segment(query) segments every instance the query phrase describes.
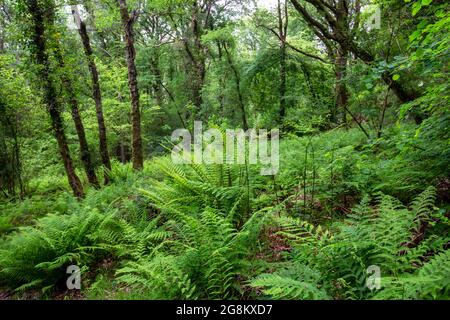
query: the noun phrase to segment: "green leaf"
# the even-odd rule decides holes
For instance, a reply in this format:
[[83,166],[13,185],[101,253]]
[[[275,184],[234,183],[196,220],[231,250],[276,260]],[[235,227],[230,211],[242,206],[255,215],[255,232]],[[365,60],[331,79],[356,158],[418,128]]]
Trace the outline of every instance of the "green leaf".
[[369,82],[365,84],[365,85],[367,89],[372,89],[373,88],[373,84]]
[[422,0],[421,2],[423,6],[425,6],[429,5],[432,1],[433,0]]
[[394,74],[392,78],[395,82],[396,81],[400,78],[400,75],[398,74]]
[[412,33],[409,37],[409,41],[412,42],[418,38],[420,36],[421,32],[420,30],[416,30],[416,31]]
[[412,7],[412,15],[414,16],[421,10],[422,6],[423,5],[419,2],[415,2]]

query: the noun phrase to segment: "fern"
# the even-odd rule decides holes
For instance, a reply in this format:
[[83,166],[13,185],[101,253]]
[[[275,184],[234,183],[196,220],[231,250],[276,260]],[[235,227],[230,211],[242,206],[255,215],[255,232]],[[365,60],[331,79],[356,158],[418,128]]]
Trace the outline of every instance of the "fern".
[[[315,297],[313,288],[325,292],[329,296],[340,296],[363,299],[372,297],[409,298],[442,297],[448,294],[448,251],[442,252],[444,245],[448,243],[448,238],[431,234],[426,238],[426,232],[420,228],[425,223],[430,223],[434,210],[435,188],[428,188],[413,201],[410,209],[401,204],[397,199],[381,194],[376,195],[376,205],[372,206],[369,198],[365,197],[361,203],[345,221],[335,223],[327,230],[320,226],[315,226],[297,218],[281,217],[274,220],[280,231],[276,232],[292,247],[280,270],[253,279],[250,283],[252,287],[261,288],[265,294],[273,298],[306,299]],[[380,266],[383,286],[382,291],[373,292],[366,288],[367,268],[372,265]],[[320,277],[306,279],[302,274],[303,270],[314,270]],[[421,230],[425,235],[421,241],[417,242],[416,233]],[[436,254],[428,263],[422,262],[429,253]]]
[[375,299],[448,299],[450,291],[450,251],[447,250],[434,256],[430,261],[426,263],[413,274],[404,274],[398,277],[389,277],[383,280],[385,288],[373,298]]
[[[174,239],[163,241],[153,254],[142,256],[139,260],[126,262],[123,268],[117,271],[119,281],[136,287],[142,292],[146,292],[152,288],[158,288],[148,294],[152,297],[162,298],[173,297],[180,299],[204,298],[213,299],[229,299],[238,297],[240,293],[237,289],[240,276],[245,276],[248,265],[246,259],[255,248],[253,241],[264,221],[263,216],[259,214],[255,215],[255,219],[250,219],[239,231],[234,228],[229,218],[225,217],[218,211],[212,208],[207,208],[197,217],[193,217],[183,214],[175,214],[170,216],[174,219],[167,222],[166,226],[173,231]],[[190,286],[178,287],[174,283],[179,283],[181,278]],[[170,289],[159,289],[163,283],[169,284]],[[155,274],[152,270],[164,270],[170,270]]]
[[[257,288],[261,288],[264,294],[273,299],[302,300],[319,300],[330,299],[326,291],[320,289],[318,286],[320,279],[317,274],[313,274],[311,270],[305,266],[301,273],[284,275],[287,271],[271,274],[265,274],[253,279],[250,283],[251,286]],[[309,275],[308,279],[303,279],[306,277],[305,273]]]
[[117,224],[114,214],[104,215],[95,210],[91,210],[69,215],[50,215],[37,221],[36,227],[22,227],[18,232],[11,234],[3,244],[0,250],[0,282],[13,287],[30,288],[34,286],[44,286],[53,285],[66,276],[64,267],[74,263],[81,267],[91,264],[105,252],[107,241],[98,242],[100,238],[106,239],[110,231],[105,227]]
[[231,215],[236,223],[242,222],[244,218],[241,214],[248,209],[250,194],[255,186],[249,185],[251,180],[247,179],[242,179],[242,175],[248,175],[247,170],[243,170],[242,166],[225,164],[221,165],[199,165],[197,164],[189,166],[171,164],[165,157],[157,161],[160,170],[165,176],[162,181],[151,180],[151,186],[147,189],[139,189],[139,191],[149,199],[151,205],[162,211],[171,213],[180,212],[193,216],[209,207],[216,209],[225,214]]

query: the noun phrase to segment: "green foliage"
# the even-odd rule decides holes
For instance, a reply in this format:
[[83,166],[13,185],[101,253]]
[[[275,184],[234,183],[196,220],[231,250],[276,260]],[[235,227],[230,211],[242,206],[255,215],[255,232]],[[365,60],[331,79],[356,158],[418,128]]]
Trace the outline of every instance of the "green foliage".
[[184,165],[174,165],[169,158],[162,158],[157,161],[159,171],[165,174],[163,181],[152,181],[152,186],[147,190],[142,190],[143,194],[149,198],[151,204],[159,209],[164,213],[196,216],[200,212],[209,207],[216,209],[223,215],[229,217],[238,223],[248,214],[249,208],[249,202],[253,189],[257,187],[259,183],[250,176],[249,169],[244,166],[234,165],[195,165],[190,166]]
[[[335,221],[327,225],[311,223],[288,214],[289,200],[278,204],[262,199],[262,185],[253,185],[252,202],[261,211],[255,211],[236,226],[235,215],[229,213],[237,207],[225,197],[219,197],[220,192],[234,192],[233,185],[221,184],[219,177],[224,168],[199,165],[195,167],[171,165],[165,157],[148,164],[147,173],[159,172],[158,181],[147,176],[146,172],[135,174],[126,166],[115,164],[110,176],[115,183],[100,190],[90,190],[81,204],[66,195],[49,209],[45,217],[37,220],[34,226],[22,227],[5,237],[1,244],[0,259],[0,279],[2,286],[17,288],[18,292],[34,288],[59,290],[66,276],[65,268],[72,264],[80,266],[88,278],[83,278],[88,299],[101,296],[101,288],[105,288],[104,297],[127,299],[234,299],[252,297],[271,299],[299,299],[438,298],[447,296],[448,256],[445,247],[449,240],[448,233],[450,224],[442,211],[435,207],[436,190],[430,187],[414,199],[410,207],[406,207],[393,197],[379,193],[372,200],[366,196],[343,221]],[[367,268],[372,265],[380,266],[383,286],[378,292],[366,288]],[[103,271],[96,265],[106,259],[113,259],[114,265]],[[230,175],[240,170],[239,166],[229,166]],[[278,258],[272,254],[279,250]]]
[[[66,291],[67,265],[78,265],[82,271],[82,290],[75,294],[92,299],[450,299],[449,210],[450,126],[448,66],[449,56],[449,2],[426,0],[346,1],[346,11],[337,6],[343,1],[327,1],[326,11],[315,1],[279,1],[271,8],[249,5],[249,1],[188,0],[127,1],[136,56],[125,54],[124,31],[117,0],[82,1],[77,4],[88,33],[92,54],[88,53],[70,14],[71,0],[0,0],[0,292],[15,292],[12,298],[24,298],[40,290],[45,298],[73,297]],[[171,132],[181,128],[189,129],[200,119],[206,127],[223,130],[245,126],[257,129],[280,128],[280,170],[276,176],[261,176],[258,165],[176,165],[170,160]],[[130,86],[133,82],[132,63],[136,66],[144,169],[133,170],[133,147]],[[93,169],[102,182],[96,189],[87,182],[80,150],[80,130],[85,133]],[[71,161],[86,195],[81,199],[70,196]],[[107,142],[112,168],[104,169],[104,158],[98,118],[104,118]],[[366,286],[371,265],[381,268],[381,289],[370,289]],[[74,126],[72,106],[77,104],[84,129]],[[367,26],[379,11],[381,25]],[[305,11],[315,20],[305,19]]]
[[384,279],[384,284],[386,288],[374,296],[374,299],[418,299],[422,300],[427,299],[448,299],[448,295],[450,288],[449,278],[450,270],[450,261],[449,250],[434,255],[429,261],[425,263],[412,274],[402,274],[401,276],[394,278],[388,278]]
[[321,276],[318,272],[305,265],[298,264],[289,269],[278,271],[272,274],[264,274],[254,279],[250,283],[251,286],[257,288],[262,288],[264,295],[272,299],[301,300],[320,300],[329,299],[329,297],[325,291],[320,289],[318,286]]
[[94,210],[68,215],[59,215],[51,214],[39,220],[35,227],[23,227],[17,232],[9,236],[2,246],[0,253],[0,280],[3,285],[7,285],[19,290],[34,287],[48,288],[56,285],[60,280],[65,278],[65,267],[73,264],[82,267],[87,266],[106,252],[95,239],[110,238],[110,227],[116,223],[113,215],[104,215]]
[[255,214],[239,231],[235,229],[227,218],[222,217],[220,213],[212,208],[208,208],[198,217],[191,217],[178,212],[169,215],[173,218],[164,224],[173,232],[174,237],[170,237],[154,248],[149,254],[140,256],[138,260],[126,262],[123,268],[117,271],[119,281],[131,286],[148,299],[233,299],[241,297],[239,278],[246,277],[249,267],[249,262],[245,259],[250,257],[250,253],[255,250],[255,241],[264,220],[262,214]]
[[68,212],[71,203],[75,202],[76,200],[66,194],[62,194],[62,195],[51,200],[41,196],[36,196],[24,200],[18,204],[14,202],[5,203],[0,205],[0,210],[2,214],[0,217],[0,234],[6,234],[21,226],[29,225],[34,223],[34,220],[50,213],[56,213],[63,214]]
[[[10,208],[10,213],[16,219],[30,218],[27,205],[32,201],[33,207],[32,217],[46,216],[32,222],[33,226],[21,227],[5,237],[1,244],[0,259],[0,285],[23,289],[35,287],[40,288],[49,288],[59,285],[62,280],[66,278],[66,266],[71,265],[77,265],[85,271],[93,264],[110,255],[131,255],[145,245],[148,236],[145,229],[138,233],[134,230],[144,223],[145,217],[142,209],[126,199],[130,188],[125,184],[120,187],[116,186],[108,186],[100,191],[90,190],[82,204],[70,195],[64,194],[49,204],[43,200],[40,206],[37,198],[23,202],[19,208]],[[137,227],[132,226],[126,221],[132,221]]]
[[[343,222],[337,222],[331,225],[327,231],[295,218],[281,218],[276,222],[280,229],[278,233],[292,246],[285,262],[280,264],[280,270],[257,277],[250,282],[251,286],[262,289],[265,295],[275,299],[289,298],[294,299],[325,299],[332,296],[363,299],[372,298],[410,299],[437,298],[446,296],[448,289],[448,281],[443,279],[448,276],[449,257],[445,245],[449,239],[448,235],[438,236],[433,229],[444,222],[428,225],[435,213],[434,201],[435,197],[435,188],[428,188],[413,201],[411,208],[406,208],[393,198],[382,194],[378,195],[374,207],[366,197]],[[381,291],[371,292],[366,286],[367,268],[374,265],[381,269]]]

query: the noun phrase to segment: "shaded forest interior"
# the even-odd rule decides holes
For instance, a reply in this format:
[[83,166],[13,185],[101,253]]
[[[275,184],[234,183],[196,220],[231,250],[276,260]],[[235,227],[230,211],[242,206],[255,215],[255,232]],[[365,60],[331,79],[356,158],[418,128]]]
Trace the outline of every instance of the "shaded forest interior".
[[[87,0],[0,0],[0,299],[450,299],[450,140],[449,85],[450,25],[449,2],[439,0]],[[204,131],[213,128],[223,133],[231,129],[279,129],[279,170],[270,176],[261,175],[261,164],[251,164],[246,153],[244,163],[176,164],[171,157],[172,133],[183,128],[193,133],[195,121],[202,121]],[[66,282],[70,266],[77,266],[81,276],[81,288],[70,288]],[[382,278],[374,278],[371,270],[378,270]]]

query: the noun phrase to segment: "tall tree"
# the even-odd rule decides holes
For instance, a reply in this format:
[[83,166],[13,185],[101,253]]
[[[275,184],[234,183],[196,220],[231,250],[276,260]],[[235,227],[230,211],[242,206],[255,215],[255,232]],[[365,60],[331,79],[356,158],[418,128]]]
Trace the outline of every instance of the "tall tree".
[[[22,179],[22,162],[20,149],[19,132],[21,126],[20,119],[20,113],[17,109],[17,105],[22,105],[23,101],[18,97],[24,95],[19,86],[23,84],[23,80],[10,64],[7,55],[7,47],[6,30],[12,21],[9,12],[9,5],[3,1],[0,1],[0,190],[7,196],[11,196],[15,197],[17,194],[16,190],[19,189],[19,198],[23,195],[25,191]],[[13,88],[18,90],[12,90]]]
[[118,0],[119,7],[122,23],[124,34],[124,38],[126,53],[126,62],[127,60],[129,86],[131,102],[132,140],[132,157],[133,167],[135,170],[139,170],[143,169],[143,156],[141,130],[141,120],[139,101],[139,94],[137,78],[137,71],[135,61],[136,57],[136,53],[134,45],[134,37],[133,26],[137,17],[137,13],[133,12],[130,16],[127,5],[126,0]]
[[6,26],[6,21],[8,17],[8,8],[6,4],[2,1],[1,3],[0,1],[0,54],[4,52],[5,50],[5,44],[6,30],[5,32]]
[[148,82],[149,86],[148,90],[155,97],[155,101],[158,106],[163,107],[164,101],[164,94],[163,73],[161,69],[160,62],[162,54],[162,46],[172,42],[170,36],[171,31],[160,15],[161,13],[153,8],[148,8],[144,13],[140,14],[140,23],[141,33],[145,33],[145,36],[141,36],[136,40],[141,42],[144,47],[148,49],[148,70],[152,80]]
[[289,20],[288,16],[287,1],[285,0],[283,4],[278,0],[277,3],[278,30],[278,34],[280,50],[280,83],[279,87],[280,103],[279,113],[280,121],[282,121],[286,114],[286,92],[287,70],[287,47],[286,43],[287,39],[287,33]]
[[55,50],[55,55],[61,69],[61,77],[71,110],[71,114],[75,127],[79,142],[80,152],[80,157],[84,167],[89,183],[98,189],[99,183],[92,160],[81,115],[79,108],[79,101],[71,77],[67,73],[61,46],[57,43]]
[[16,196],[16,189],[19,188],[19,196],[24,195],[24,187],[22,181],[22,166],[18,133],[18,123],[17,114],[6,105],[1,96],[0,97],[0,175],[0,189],[6,196]]
[[[349,97],[349,93],[346,82],[348,58],[349,56],[349,52],[346,46],[339,43],[334,53],[335,59],[334,58],[336,81],[335,90],[336,104],[336,108],[333,113],[334,122],[346,122],[346,113]],[[346,0],[338,0],[336,7],[335,17],[337,25],[344,30],[350,30],[349,9]],[[359,4],[357,4],[355,14],[359,16]]]
[[192,44],[190,47],[187,40],[183,38],[186,51],[190,60],[192,66],[193,76],[191,80],[193,99],[193,103],[199,112],[201,109],[203,101],[202,91],[204,82],[206,75],[206,55],[205,48],[200,40],[204,32],[204,28],[208,26],[208,16],[206,16],[205,21],[201,18],[205,16],[205,10],[211,10],[211,8],[213,1],[205,2],[199,5],[198,1],[193,1],[191,11],[191,21],[190,23]]
[[[37,71],[42,83],[42,89],[44,93],[44,101],[47,106],[51,120],[54,133],[57,140],[60,155],[63,161],[68,180],[75,196],[80,198],[84,196],[84,192],[82,184],[75,171],[64,130],[64,125],[61,113],[61,106],[57,96],[57,92],[51,77],[51,70],[49,56],[47,51],[46,22],[48,15],[53,16],[54,8],[54,3],[50,0],[41,1],[35,0],[27,0],[26,4],[32,23],[32,52],[36,62],[39,67]],[[49,23],[52,23],[51,18]]]
[[104,168],[104,176],[105,184],[109,183],[109,172],[111,169],[111,165],[107,141],[107,132],[103,112],[102,96],[100,87],[98,70],[96,65],[86,24],[81,18],[77,4],[72,7],[72,13],[74,17],[83,46],[85,54],[88,64],[91,77],[92,89],[92,96],[94,100],[96,108],[96,115],[98,124],[99,138],[99,146],[101,158]]
[[241,78],[237,68],[233,60],[230,52],[228,48],[228,43],[224,41],[223,46],[226,55],[227,61],[230,67],[233,72],[235,80],[236,90],[238,97],[239,106],[241,113],[243,129],[246,131],[249,127],[245,108],[244,100],[242,92],[241,83]]
[[[186,118],[193,120],[200,115],[203,102],[203,88],[206,75],[206,57],[206,48],[202,43],[201,38],[205,33],[207,29],[211,26],[211,11],[216,1],[201,0],[201,1],[195,0],[191,2],[181,3],[168,12],[168,17],[178,40],[182,46],[186,60],[184,64],[184,68],[188,76],[186,86],[189,90],[189,96],[190,102],[195,107],[194,114],[191,114],[190,111],[186,112]],[[183,14],[175,14],[175,12],[183,12]]]
[[[282,122],[286,115],[287,110],[290,106],[290,100],[287,98],[288,86],[287,82],[288,78],[289,49],[309,58],[315,59],[323,63],[327,63],[329,62],[317,55],[308,52],[299,48],[288,42],[289,15],[288,6],[288,1],[277,0],[277,4],[275,10],[276,12],[274,16],[269,18],[262,16],[256,16],[256,26],[261,27],[267,30],[272,34],[275,35],[278,45],[279,82],[278,87],[279,104],[278,117],[279,121]],[[310,87],[312,91],[309,72],[303,61],[300,61],[302,71]]]
[[178,41],[182,46],[183,50],[183,54],[186,60],[183,66],[187,75],[187,80],[186,87],[189,88],[189,96],[190,102],[195,107],[194,114],[187,113],[187,118],[205,117],[202,108],[204,101],[204,90],[206,76],[208,71],[210,54],[209,49],[203,42],[202,38],[211,31],[224,26],[224,21],[228,20],[233,14],[233,6],[241,5],[239,0],[222,1],[216,0],[195,0],[189,1],[174,2],[171,10],[167,10],[167,16]]

